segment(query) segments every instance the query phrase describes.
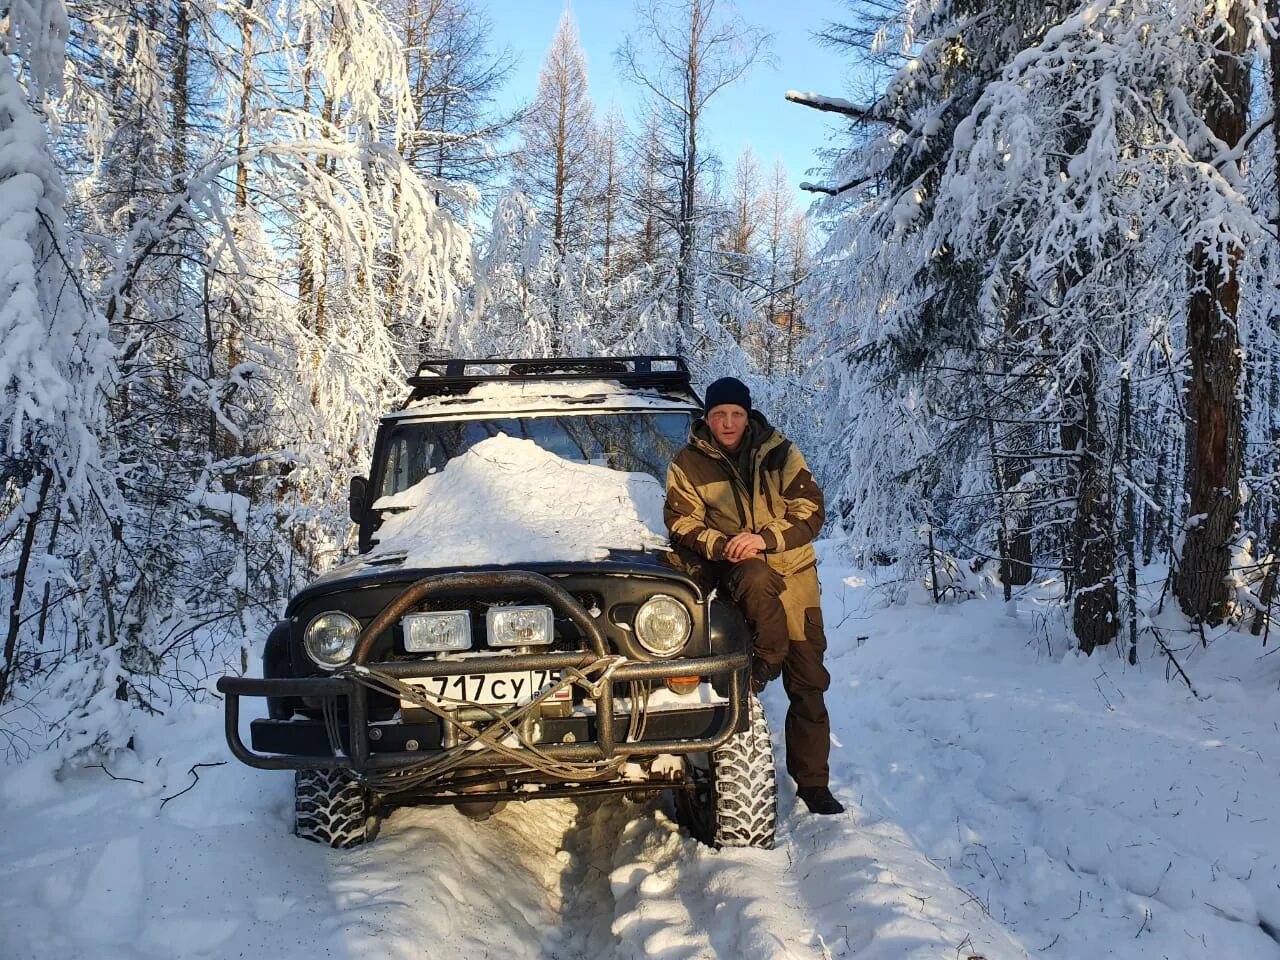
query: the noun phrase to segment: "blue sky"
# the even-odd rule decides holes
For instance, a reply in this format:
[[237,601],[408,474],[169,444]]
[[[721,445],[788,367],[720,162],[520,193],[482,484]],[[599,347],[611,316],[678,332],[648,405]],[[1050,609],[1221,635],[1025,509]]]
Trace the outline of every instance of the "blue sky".
[[[816,152],[841,125],[838,117],[787,103],[783,98],[786,89],[813,91],[832,96],[849,96],[847,60],[818,44],[811,36],[828,22],[843,20],[847,10],[842,0],[738,0],[736,7],[742,19],[773,34],[773,63],[759,63],[736,85],[720,93],[710,104],[705,138],[730,171],[744,145],[750,143],[764,171],[770,169],[775,157],[781,157],[794,183],[821,178],[806,171],[818,164]],[[634,22],[633,0],[578,0],[571,4],[587,59],[592,98],[601,113],[615,101],[630,121],[636,118],[641,98],[638,88],[620,75],[613,53]],[[508,46],[520,59],[504,91],[503,104],[512,105],[529,100],[535,91],[538,72],[565,5],[565,0],[486,0],[494,24],[493,47]],[[814,195],[796,193],[805,206]]]

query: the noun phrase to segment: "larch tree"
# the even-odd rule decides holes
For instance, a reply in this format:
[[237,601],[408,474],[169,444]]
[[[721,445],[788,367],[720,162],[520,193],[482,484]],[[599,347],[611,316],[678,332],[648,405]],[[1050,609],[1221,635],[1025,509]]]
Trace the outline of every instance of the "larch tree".
[[[400,28],[407,74],[417,121],[402,135],[401,152],[422,173],[441,183],[465,184],[483,193],[490,191],[505,172],[509,157],[499,142],[515,123],[516,115],[498,110],[496,97],[510,75],[515,60],[510,50],[491,48],[493,24],[486,11],[471,0],[397,0],[383,5]],[[466,207],[454,204],[451,193],[441,192],[436,198],[459,217]]]
[[570,10],[564,11],[539,75],[537,94],[518,125],[521,141],[516,158],[516,183],[541,212],[558,255],[583,254],[590,240],[589,214],[595,201],[599,169],[594,107],[589,94],[585,56],[579,43],[576,25]]
[[629,175],[624,179],[624,209],[630,225],[631,240],[628,261],[634,268],[642,266],[652,272],[658,271],[667,256],[678,218],[678,200],[673,194],[667,172],[675,160],[669,154],[662,135],[662,119],[658,111],[650,111],[631,139],[627,167]]
[[744,75],[750,66],[766,55],[768,36],[740,19],[723,0],[642,0],[637,7],[638,26],[616,53],[623,70],[647,93],[661,122],[661,136],[674,165],[675,194],[678,202],[675,230],[678,241],[675,284],[677,350],[697,342],[699,285],[706,268],[699,263],[698,235],[703,215],[699,192],[710,158],[701,141],[706,112],[713,98]]
[[596,137],[599,165],[597,229],[598,233],[596,241],[604,285],[608,286],[615,277],[620,235],[623,224],[623,202],[625,187],[624,147],[626,135],[625,119],[616,107],[609,111],[599,125]]
[[764,321],[761,332],[765,357],[764,368],[766,375],[774,373],[787,351],[788,333],[794,333],[794,319],[791,315],[792,299],[788,293],[792,271],[790,264],[795,215],[792,185],[784,165],[778,157],[770,171],[767,187],[762,197],[763,226],[761,245],[764,289],[760,298]]
[[[761,225],[762,205],[759,165],[751,148],[748,144],[739,156],[735,164],[722,240],[719,249],[722,265],[719,270],[742,296],[752,296],[751,285],[758,283],[758,234]],[[746,332],[736,321],[729,334],[740,341]]]

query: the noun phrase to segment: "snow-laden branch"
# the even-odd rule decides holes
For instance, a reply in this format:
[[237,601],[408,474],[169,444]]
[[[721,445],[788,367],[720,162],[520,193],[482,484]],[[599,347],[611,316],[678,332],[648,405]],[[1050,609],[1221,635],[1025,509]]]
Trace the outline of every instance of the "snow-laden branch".
[[869,183],[873,178],[869,176],[857,178],[838,186],[823,185],[806,181],[799,183],[799,189],[808,192],[821,193],[830,196],[837,196]]
[[873,105],[857,104],[843,99],[825,96],[817,93],[788,90],[784,96],[787,101],[812,108],[820,111],[837,113],[859,121],[889,124],[905,132],[910,130],[909,126],[898,119],[886,116]]

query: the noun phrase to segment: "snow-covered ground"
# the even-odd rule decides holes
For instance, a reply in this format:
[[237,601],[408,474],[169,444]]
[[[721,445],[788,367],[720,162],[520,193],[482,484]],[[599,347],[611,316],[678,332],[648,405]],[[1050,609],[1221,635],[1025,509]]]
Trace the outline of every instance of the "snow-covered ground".
[[[1280,813],[1280,662],[1248,635],[1229,634],[1181,655],[1202,698],[1193,698],[1154,656],[1132,669],[1108,650],[1087,659],[1066,651],[1030,593],[1009,611],[995,598],[934,607],[918,589],[899,605],[827,556],[823,602],[832,643],[833,787],[849,808],[847,816],[822,819],[802,813],[785,785],[778,849],[709,851],[684,836],[656,802],[637,806],[622,800],[514,804],[485,823],[472,823],[450,808],[396,811],[370,847],[340,853],[290,837],[291,777],[243,768],[225,754],[218,704],[192,706],[144,722],[130,754],[96,767],[53,778],[50,757],[0,773],[0,958],[91,958],[741,957],[983,958],[1280,958]],[[786,698],[774,685],[764,697],[778,731]]]

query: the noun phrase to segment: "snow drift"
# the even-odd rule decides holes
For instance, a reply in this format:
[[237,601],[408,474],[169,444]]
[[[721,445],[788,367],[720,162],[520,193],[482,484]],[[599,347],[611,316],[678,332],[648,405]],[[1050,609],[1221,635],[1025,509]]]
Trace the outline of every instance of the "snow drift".
[[376,501],[375,509],[409,509],[385,518],[370,558],[404,553],[406,566],[470,566],[547,561],[597,560],[606,557],[611,549],[666,549],[668,542],[662,515],[664,486],[649,474],[624,472],[567,460],[540,448],[534,442],[501,434],[483,441],[410,488]]

